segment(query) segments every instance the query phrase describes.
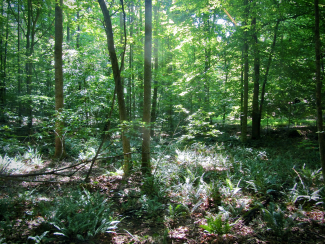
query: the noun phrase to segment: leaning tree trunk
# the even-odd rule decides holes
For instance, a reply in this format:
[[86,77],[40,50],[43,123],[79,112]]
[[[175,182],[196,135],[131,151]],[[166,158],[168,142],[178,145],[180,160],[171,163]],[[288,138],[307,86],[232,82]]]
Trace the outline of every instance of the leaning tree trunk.
[[60,2],[57,2],[55,8],[55,108],[56,112],[55,133],[55,153],[54,157],[59,159],[63,157],[65,152],[64,147],[63,130],[64,124],[62,114],[64,104],[63,93],[63,71],[62,64],[63,66],[62,54],[63,32],[63,15],[62,10],[63,0],[60,0]]
[[[127,120],[127,115],[124,98],[124,93],[123,86],[121,78],[121,69],[119,68],[118,61],[115,49],[112,25],[110,15],[104,0],[97,0],[101,8],[104,18],[106,28],[105,28],[107,39],[107,44],[111,62],[115,84],[118,103],[119,111],[119,118],[121,123]],[[122,140],[124,156],[124,168],[123,166],[125,176],[128,176],[130,172],[131,166],[130,142],[125,133],[126,128],[122,128]],[[124,60],[122,56],[121,67],[123,67]],[[121,0],[123,6],[123,1]]]
[[325,141],[323,127],[322,113],[321,94],[322,89],[321,76],[320,54],[320,49],[321,41],[320,43],[319,21],[319,11],[318,0],[314,0],[315,10],[315,45],[316,67],[316,98],[317,114],[317,118],[318,140],[319,144],[320,160],[321,162],[324,181],[325,183]]

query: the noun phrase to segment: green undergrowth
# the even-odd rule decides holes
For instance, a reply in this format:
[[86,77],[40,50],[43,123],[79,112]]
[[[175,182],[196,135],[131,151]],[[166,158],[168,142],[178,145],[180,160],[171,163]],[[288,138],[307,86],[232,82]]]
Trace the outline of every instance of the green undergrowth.
[[[248,242],[245,237],[240,235],[242,226],[247,225],[266,240],[275,241],[286,241],[290,238],[295,238],[294,230],[310,223],[307,213],[318,210],[323,212],[324,198],[323,180],[316,153],[307,148],[302,147],[301,140],[292,138],[280,143],[281,147],[266,147],[267,143],[252,142],[245,145],[230,140],[226,142],[216,141],[212,143],[196,142],[187,143],[176,139],[167,145],[163,145],[160,140],[152,145],[155,152],[152,162],[152,176],[143,179],[139,171],[141,164],[135,162],[131,176],[127,183],[118,183],[117,188],[110,184],[120,177],[120,162],[103,162],[100,167],[110,167],[110,171],[89,183],[57,186],[51,185],[45,192],[43,186],[32,188],[20,188],[20,191],[4,189],[0,202],[0,243],[40,243],[63,242],[97,243],[100,237],[113,242],[114,233],[122,226],[127,240],[153,240],[155,235],[139,236],[137,229],[143,227],[130,227],[132,222],[145,223],[152,229],[160,227],[156,232],[163,237],[163,243],[170,243],[174,232],[181,226],[195,226],[192,232],[204,239],[203,234],[207,233],[209,237],[233,235],[242,243]],[[30,150],[13,158],[1,156],[0,169],[2,174],[20,173],[27,164],[37,166],[42,164],[42,158],[37,150]],[[94,152],[90,149],[79,156],[89,159]],[[322,226],[321,222],[316,222]]]

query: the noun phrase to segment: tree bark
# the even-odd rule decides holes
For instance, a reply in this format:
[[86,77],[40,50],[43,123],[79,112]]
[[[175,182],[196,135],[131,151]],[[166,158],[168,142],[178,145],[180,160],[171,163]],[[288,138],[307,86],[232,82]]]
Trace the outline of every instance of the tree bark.
[[[127,121],[127,116],[125,104],[124,95],[123,85],[121,79],[121,71],[118,64],[118,61],[115,49],[114,42],[113,32],[110,14],[104,1],[105,0],[97,0],[100,6],[103,14],[106,28],[105,28],[107,39],[107,44],[110,58],[112,67],[115,84],[118,103],[119,111],[119,118],[121,123],[124,123],[124,121]],[[123,167],[125,176],[128,176],[130,172],[131,166],[130,142],[125,133],[126,128],[122,126],[122,140],[124,156],[124,165]],[[121,0],[122,4],[123,6],[123,0]],[[121,68],[123,65],[121,61]]]
[[62,54],[63,32],[63,17],[62,8],[63,0],[60,0],[60,2],[57,2],[55,8],[55,108],[56,112],[55,135],[55,153],[54,157],[60,159],[64,156],[65,152],[64,147],[64,141],[63,132],[64,122],[62,117],[62,113],[64,105],[63,88],[63,70],[62,66],[63,66]]
[[322,88],[321,75],[320,54],[320,47],[321,45],[320,38],[319,21],[320,23],[319,16],[319,6],[318,0],[314,0],[315,10],[315,46],[316,68],[316,97],[317,115],[317,119],[318,139],[319,145],[320,159],[322,168],[324,183],[325,181],[325,141],[323,127],[322,111],[321,94]]
[[151,69],[152,43],[152,0],[145,0],[145,39],[144,70],[144,95],[143,114],[143,118],[144,126],[143,131],[142,154],[142,173],[145,175],[151,175],[150,152],[150,123],[151,111],[150,113],[151,107],[151,76],[152,78]]

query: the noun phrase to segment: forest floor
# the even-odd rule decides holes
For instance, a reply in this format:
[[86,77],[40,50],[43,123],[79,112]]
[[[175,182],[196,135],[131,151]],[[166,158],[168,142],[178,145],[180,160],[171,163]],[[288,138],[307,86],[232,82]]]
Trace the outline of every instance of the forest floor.
[[[215,139],[207,138],[196,138],[185,145],[171,142],[163,146],[162,140],[153,146],[157,151],[153,159],[153,176],[144,180],[136,164],[130,177],[124,180],[120,170],[116,170],[117,166],[103,161],[96,163],[89,184],[83,181],[90,165],[84,167],[71,176],[45,175],[22,180],[2,179],[0,190],[0,243],[324,243],[325,237],[324,203],[325,197],[317,149],[317,138],[315,128],[307,127],[271,130],[259,140],[251,141],[244,145],[240,143],[236,135],[236,126],[224,127],[224,133]],[[37,155],[29,155],[32,157],[20,161],[19,174],[50,171],[58,167],[57,163],[45,158],[36,162]],[[2,157],[2,169],[15,161]],[[73,162],[60,162],[60,168],[71,165]],[[68,174],[75,167],[66,169],[60,172]],[[109,233],[98,230],[102,227],[109,229]]]

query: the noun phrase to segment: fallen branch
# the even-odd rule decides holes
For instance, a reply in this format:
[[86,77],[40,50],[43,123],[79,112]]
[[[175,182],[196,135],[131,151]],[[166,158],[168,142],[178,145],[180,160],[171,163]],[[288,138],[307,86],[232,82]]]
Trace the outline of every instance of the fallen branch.
[[[71,177],[87,164],[87,163],[92,162],[99,160],[103,160],[107,159],[123,157],[125,155],[139,153],[139,154],[142,152],[129,152],[131,153],[120,154],[122,155],[111,156],[100,158],[94,158],[90,160],[83,160],[83,161],[76,164],[61,168],[50,171],[33,173],[23,174],[0,174],[0,179],[12,180],[17,181],[28,181],[25,179],[20,179],[18,178],[29,177],[33,177],[45,175],[53,175],[67,177]],[[60,173],[60,171],[77,167],[77,166],[82,165],[81,167],[77,168],[74,172],[66,174],[64,173]],[[30,182],[50,182],[48,181],[36,181],[34,180]],[[52,182],[55,183],[60,183],[58,182]],[[156,153],[151,153],[154,154]]]
[[[59,169],[51,170],[53,171],[41,172],[36,173],[22,174],[12,174],[8,175],[6,174],[0,174],[0,178],[13,178],[28,177],[32,177],[46,175],[53,175],[66,176],[71,177],[69,176],[75,174],[75,172],[69,175],[64,174],[60,173],[57,173],[63,170],[76,167],[82,164],[86,164],[88,162],[86,161],[82,161],[82,162],[69,166]],[[78,167],[77,172],[80,168],[84,167],[83,166],[79,168]]]

